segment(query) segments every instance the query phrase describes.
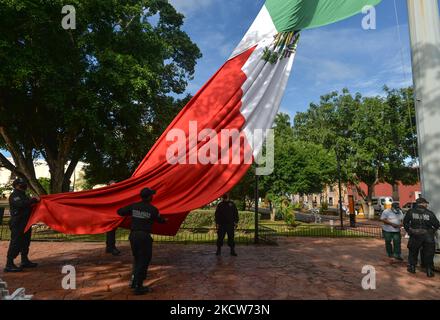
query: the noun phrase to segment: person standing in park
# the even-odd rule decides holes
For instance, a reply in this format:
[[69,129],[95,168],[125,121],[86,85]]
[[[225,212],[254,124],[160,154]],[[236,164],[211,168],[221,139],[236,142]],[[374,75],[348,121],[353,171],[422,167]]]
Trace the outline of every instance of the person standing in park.
[[401,255],[401,230],[403,218],[403,214],[400,209],[397,203],[392,203],[389,199],[385,203],[385,209],[382,213],[381,218],[380,218],[383,223],[382,229],[385,242],[386,251],[389,257],[403,262]]
[[433,261],[435,253],[435,233],[440,227],[440,222],[432,211],[428,210],[428,206],[429,202],[423,198],[416,199],[416,207],[409,210],[406,214],[403,222],[405,230],[406,230],[410,237],[408,244],[409,253],[408,260],[408,272],[412,273],[416,273],[416,267],[418,260],[419,251],[422,250],[422,256],[421,254],[422,263],[426,268],[426,273],[428,277],[434,277],[433,269],[434,265]]
[[237,256],[235,250],[234,231],[237,226],[239,221],[239,217],[237,208],[234,202],[229,199],[229,194],[224,194],[221,201],[218,205],[215,212],[215,220],[217,231],[218,236],[217,243],[217,249],[216,254],[217,256],[221,255],[221,249],[222,247],[226,233],[228,237],[228,245],[230,248],[230,254],[233,256]]
[[[39,201],[39,197],[29,198],[26,192],[28,186],[25,180],[20,177],[13,182],[13,189],[14,189],[9,198],[10,212],[11,217],[10,218],[9,224],[11,232],[9,248],[7,254],[7,263],[4,272],[19,272],[23,270],[23,268],[33,268],[37,267],[37,264],[30,261],[28,257],[29,250],[31,239],[31,228],[25,233],[25,229],[29,220],[32,209],[32,205],[37,203]],[[19,267],[14,264],[14,260],[21,252],[21,265]]]
[[140,202],[134,203],[120,209],[116,212],[121,216],[131,216],[131,232],[129,238],[134,259],[132,284],[131,285],[136,295],[140,295],[151,291],[150,287],[144,287],[143,283],[146,278],[148,267],[151,261],[152,255],[152,246],[153,240],[151,236],[153,222],[164,223],[168,220],[161,217],[157,208],[151,204],[151,202],[156,191],[145,187],[140,193],[142,201]]

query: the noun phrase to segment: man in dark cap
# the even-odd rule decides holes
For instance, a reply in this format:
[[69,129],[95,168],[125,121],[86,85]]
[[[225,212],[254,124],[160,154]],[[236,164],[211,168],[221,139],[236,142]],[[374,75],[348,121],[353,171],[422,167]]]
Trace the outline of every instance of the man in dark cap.
[[136,295],[140,295],[145,293],[150,292],[150,288],[142,286],[147,274],[147,270],[152,257],[152,244],[153,240],[151,236],[153,222],[164,223],[168,220],[161,217],[157,208],[151,204],[152,199],[156,191],[146,188],[141,191],[140,195],[142,200],[141,202],[134,203],[120,209],[116,212],[121,216],[131,216],[131,232],[129,237],[132,251],[134,257],[132,285]]
[[422,250],[423,253],[421,257],[422,263],[426,268],[427,277],[434,277],[433,266],[434,265],[433,260],[435,253],[435,233],[440,227],[440,223],[434,213],[427,208],[429,203],[426,199],[422,198],[416,199],[416,207],[408,211],[405,216],[403,223],[405,229],[410,237],[408,244],[409,253],[408,260],[408,272],[415,273],[418,260],[419,251]]
[[218,257],[221,253],[221,248],[223,244],[226,233],[228,236],[228,245],[230,248],[232,256],[237,256],[235,249],[234,232],[237,225],[239,221],[239,217],[237,208],[234,203],[230,200],[228,194],[224,194],[221,201],[218,205],[215,212],[215,220],[217,228],[218,239],[217,240],[217,249],[216,254]]
[[[29,250],[31,239],[31,228],[25,234],[25,229],[30,217],[32,205],[38,202],[40,198],[29,198],[26,192],[28,186],[25,180],[21,178],[19,178],[13,181],[13,189],[14,189],[9,198],[10,212],[11,217],[10,218],[9,224],[11,232],[9,248],[7,254],[7,263],[4,272],[20,272],[24,268],[33,268],[37,267],[37,264],[30,261],[28,257]],[[21,252],[21,265],[19,267],[14,264],[14,260]]]

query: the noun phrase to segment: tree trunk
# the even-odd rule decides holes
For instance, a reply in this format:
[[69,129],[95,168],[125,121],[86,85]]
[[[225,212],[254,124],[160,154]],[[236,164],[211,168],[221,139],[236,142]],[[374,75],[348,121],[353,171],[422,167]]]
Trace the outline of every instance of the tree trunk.
[[400,183],[395,183],[391,186],[393,186],[393,192],[392,197],[394,201],[400,201],[399,184]]
[[59,163],[59,161],[53,162],[51,160],[51,163],[48,162],[51,179],[50,182],[50,192],[54,194],[63,192],[64,178],[64,165],[63,163]]
[[20,177],[26,180],[31,190],[38,195],[46,194],[46,192],[36,177],[35,171],[33,163],[32,153],[28,152],[24,154],[21,151],[21,149],[8,134],[7,130],[3,127],[0,127],[0,135],[6,143],[7,149],[10,153],[13,159],[14,163],[10,162],[3,154],[0,154],[0,164],[7,169],[12,172],[15,176]]
[[50,191],[55,194],[69,191],[70,183],[70,179],[80,158],[75,157],[70,163],[66,171],[65,167],[71,155],[71,151],[75,140],[75,134],[71,134],[65,136],[59,140],[58,144],[46,145],[44,147],[45,152],[43,154],[48,165],[51,176]]
[[370,219],[374,219],[374,213],[375,215],[373,204],[372,206],[372,201],[374,190],[374,188],[375,184],[371,185],[368,185],[367,203],[367,208],[368,218]]
[[70,192],[70,188],[71,180],[70,180],[75,170],[78,163],[78,159],[73,159],[69,164],[64,174],[63,181],[62,192]]

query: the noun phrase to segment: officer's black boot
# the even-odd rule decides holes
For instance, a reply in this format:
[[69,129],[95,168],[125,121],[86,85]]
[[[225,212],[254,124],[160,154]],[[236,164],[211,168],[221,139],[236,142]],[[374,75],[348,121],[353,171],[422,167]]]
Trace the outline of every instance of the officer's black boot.
[[21,272],[22,270],[22,268],[15,265],[13,259],[8,258],[7,261],[6,267],[4,268],[4,272]]
[[219,247],[217,247],[216,256],[220,256],[221,254],[221,247],[217,246]]
[[427,267],[426,271],[427,275],[427,277],[431,278],[435,276],[434,272],[432,268],[433,267]]
[[114,256],[120,256],[121,254],[120,250],[119,250],[115,247],[111,248],[106,248],[106,253],[112,254]]
[[409,273],[415,274],[416,272],[416,266],[414,265],[408,265],[407,270]]
[[21,268],[34,268],[38,266],[38,264],[36,263],[31,262],[28,258],[27,256],[22,256],[21,259]]
[[235,252],[235,248],[231,248],[231,254],[230,252],[231,256],[237,256],[237,253]]
[[135,285],[134,292],[135,295],[142,295],[146,293],[151,292],[151,289],[149,287],[145,286],[143,286],[143,283],[138,281],[137,281]]

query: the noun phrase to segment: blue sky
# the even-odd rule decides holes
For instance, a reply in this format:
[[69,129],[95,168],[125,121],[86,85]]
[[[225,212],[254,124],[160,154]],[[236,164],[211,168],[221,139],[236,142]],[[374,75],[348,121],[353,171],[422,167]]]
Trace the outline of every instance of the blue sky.
[[[294,67],[280,110],[293,116],[299,111],[305,111],[311,102],[318,102],[321,95],[347,87],[353,92],[359,92],[366,96],[382,94],[382,87],[386,85],[395,88],[412,85],[410,49],[406,0],[396,0],[400,25],[400,43],[394,7],[394,0],[383,0],[377,8],[377,30],[364,30],[361,25],[364,16],[360,14],[349,19],[327,26],[302,32]],[[197,44],[203,53],[203,58],[198,61],[194,80],[190,82],[187,91],[193,94],[222,66],[246,32],[258,13],[265,1],[261,0],[169,0],[173,5],[186,16],[183,28]]]
[[[302,32],[294,67],[280,111],[288,113],[293,117],[297,111],[305,111],[311,102],[318,102],[321,95],[347,87],[353,92],[359,92],[365,95],[381,95],[383,85],[395,88],[411,85],[412,81],[407,10],[405,0],[396,0],[400,25],[400,43],[393,0],[384,0],[377,8],[377,30],[364,30],[361,23],[364,16],[360,14],[349,19],[327,26]],[[228,58],[255,18],[265,0],[169,0],[176,8],[186,16],[185,23],[183,28],[198,45],[204,56],[198,62],[194,80],[188,85],[188,92],[194,94],[221,66]]]

